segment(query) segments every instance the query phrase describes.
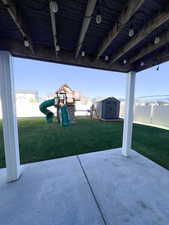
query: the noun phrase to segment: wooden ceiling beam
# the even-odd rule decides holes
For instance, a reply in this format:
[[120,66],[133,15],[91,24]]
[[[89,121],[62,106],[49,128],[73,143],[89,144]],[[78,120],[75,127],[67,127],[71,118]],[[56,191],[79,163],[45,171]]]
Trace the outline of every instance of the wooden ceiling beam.
[[57,49],[61,47],[58,45],[58,40],[57,35],[58,37],[56,29],[56,21],[55,14],[52,9],[52,2],[53,1],[49,0],[49,7],[50,11],[51,23],[52,29],[53,43],[55,51],[56,57],[58,56],[58,53],[60,49]]
[[2,50],[6,50],[10,51],[12,55],[17,57],[28,58],[37,60],[46,61],[57,63],[70,65],[79,66],[104,70],[111,71],[123,72],[127,72],[130,71],[129,65],[125,65],[121,66],[120,64],[114,63],[111,67],[111,69],[109,64],[100,60],[93,62],[89,57],[85,57],[79,56],[78,60],[74,58],[74,53],[72,53],[65,51],[61,51],[57,58],[56,55],[52,48],[47,48],[41,45],[34,45],[35,53],[34,55],[33,53],[23,46],[22,41],[18,41],[10,39],[2,39],[1,37],[0,42],[0,49]]
[[139,31],[135,37],[130,40],[132,41],[130,41],[121,49],[119,51],[113,58],[110,63],[111,64],[115,62],[122,57],[128,52],[136,46],[147,37],[154,31],[168,21],[169,21],[169,10],[166,10],[158,15],[151,21]]
[[146,47],[141,48],[141,49],[138,53],[138,54],[129,59],[128,62],[130,64],[132,64],[139,60],[143,59],[142,58],[156,50],[165,45],[168,43],[169,43],[169,31],[167,31],[167,32],[159,36],[160,40],[159,38],[159,43],[155,44],[154,42],[149,43]]
[[127,7],[123,9],[121,14],[119,18],[117,24],[116,22],[113,28],[109,33],[108,35],[104,40],[98,51],[98,53],[96,57],[96,59],[100,59],[99,58],[111,44],[112,42],[124,28],[125,26],[130,20],[133,16],[140,8],[144,2],[144,0],[129,0]]
[[19,13],[17,8],[13,0],[0,0],[1,2],[7,10],[13,21],[18,29],[20,33],[23,38],[23,41],[27,41],[27,46],[24,47],[28,47],[31,51],[33,54],[34,52],[34,51],[31,39],[25,30],[25,26],[21,17],[20,13]]
[[84,40],[90,24],[92,17],[94,11],[96,6],[97,0],[88,0],[88,1],[85,14],[83,21],[81,30],[78,42],[78,45],[76,51],[75,58],[77,58],[78,57],[83,44]]
[[150,57],[147,61],[144,62],[144,66],[138,65],[135,67],[135,71],[138,72],[142,71],[146,69],[148,69],[154,66],[160,65],[161,63],[168,62],[169,60],[169,49],[167,48],[162,52],[159,53],[161,54],[158,53],[154,56]]

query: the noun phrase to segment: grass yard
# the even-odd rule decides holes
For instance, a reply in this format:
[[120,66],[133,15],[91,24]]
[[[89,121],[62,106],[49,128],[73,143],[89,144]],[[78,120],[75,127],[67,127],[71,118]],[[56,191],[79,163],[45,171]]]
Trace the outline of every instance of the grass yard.
[[[78,154],[104,150],[108,149],[121,147],[123,124],[120,122],[112,123],[102,122],[95,120],[91,120],[87,118],[78,118],[77,123],[68,128],[62,128],[57,124],[47,124],[43,118],[36,118],[28,119],[18,119],[19,127],[20,153],[21,159],[21,163],[33,162]],[[135,123],[133,131],[133,148],[137,151],[168,169],[169,169],[169,131],[157,128],[141,125],[136,125]],[[5,166],[5,160],[3,146],[3,140],[2,123],[0,120],[0,166],[1,168]]]

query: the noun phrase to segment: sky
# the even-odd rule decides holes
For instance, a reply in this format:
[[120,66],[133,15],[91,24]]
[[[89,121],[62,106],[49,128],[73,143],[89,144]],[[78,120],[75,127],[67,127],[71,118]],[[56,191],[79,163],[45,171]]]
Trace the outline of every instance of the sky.
[[[34,60],[15,58],[14,56],[13,60],[13,64],[15,83],[15,87],[17,91],[18,89],[25,90],[38,90],[40,97],[43,97],[50,93],[55,92],[62,84],[66,83],[74,90],[79,90],[83,96],[94,98],[97,97],[102,97],[113,96],[117,98],[124,98],[125,94],[126,74],[93,69],[87,69],[87,68],[64,65],[53,63],[45,62]],[[169,95],[169,62],[160,65],[159,71],[157,71],[157,66],[142,72],[137,73],[136,80],[136,97],[148,96],[157,95]]]

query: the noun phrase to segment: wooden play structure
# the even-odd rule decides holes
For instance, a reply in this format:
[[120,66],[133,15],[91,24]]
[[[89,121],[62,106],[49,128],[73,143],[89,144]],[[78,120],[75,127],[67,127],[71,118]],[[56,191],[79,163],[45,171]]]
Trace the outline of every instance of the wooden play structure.
[[72,90],[67,84],[63,84],[56,92],[54,98],[48,100],[41,103],[40,107],[40,111],[46,115],[46,119],[48,123],[52,123],[55,116],[54,113],[49,110],[48,107],[55,106],[56,108],[56,115],[58,123],[59,123],[63,126],[69,126],[69,124],[75,123],[75,102],[80,100],[80,93],[81,92]]

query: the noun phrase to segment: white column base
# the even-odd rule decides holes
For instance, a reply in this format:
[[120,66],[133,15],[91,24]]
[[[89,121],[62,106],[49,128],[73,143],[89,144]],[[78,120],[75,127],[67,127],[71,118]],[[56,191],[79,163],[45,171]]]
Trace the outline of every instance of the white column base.
[[0,51],[0,93],[2,106],[3,122],[3,128],[5,155],[7,174],[7,180],[8,182],[12,182],[18,179],[20,175],[20,162],[19,153],[18,132],[16,115],[15,98],[14,81],[11,60],[11,56],[9,52],[4,51]]
[[129,150],[131,149],[132,139],[132,133],[133,121],[134,107],[134,103],[135,85],[135,81],[136,73],[134,72],[130,72],[127,76],[126,96],[125,109],[124,127],[123,128],[123,137],[122,152],[122,156],[123,154],[126,158],[129,154]]

